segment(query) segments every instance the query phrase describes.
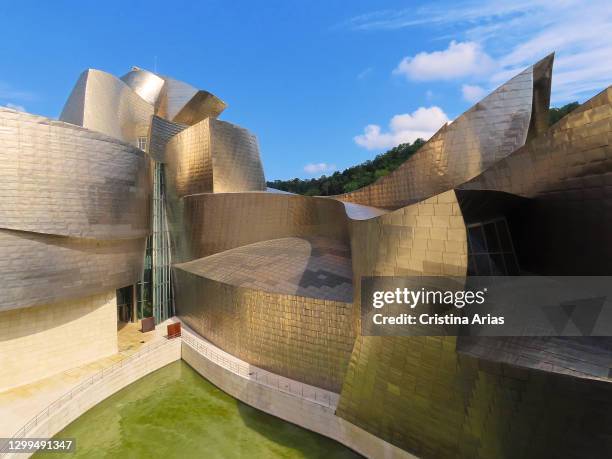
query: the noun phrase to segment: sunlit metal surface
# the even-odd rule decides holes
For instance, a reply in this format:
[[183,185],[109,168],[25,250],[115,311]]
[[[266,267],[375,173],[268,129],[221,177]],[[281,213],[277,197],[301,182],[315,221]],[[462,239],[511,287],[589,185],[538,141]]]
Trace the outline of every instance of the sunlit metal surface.
[[[612,356],[611,338],[549,339],[525,338],[385,337],[357,336],[336,414],[378,436],[417,455],[436,457],[585,457],[604,457],[609,449],[609,429],[600,423],[592,423],[588,420],[612,409],[612,387],[605,369]],[[573,273],[609,275],[612,270],[610,259],[612,132],[612,99],[610,87],[543,133],[541,122],[535,122],[538,132],[529,136],[529,142],[464,185],[408,207],[364,222],[350,222],[354,275],[448,274],[466,272],[466,222],[502,216],[508,220],[524,268],[539,274]],[[546,425],[546,432],[536,438],[524,433]],[[382,390],[362,390],[363,380]],[[354,282],[356,310],[359,304],[359,284]],[[429,206],[431,198],[451,207]],[[355,315],[355,326],[359,326],[359,316]]]
[[0,108],[0,178],[4,198],[0,200],[0,228],[77,237],[109,239],[144,237],[149,233],[150,179],[148,159],[142,151],[117,139],[69,124],[26,113]]
[[268,240],[242,246],[189,262],[175,265],[176,268],[216,281],[240,287],[262,290],[267,292],[346,302],[352,302],[353,289],[350,248],[342,241],[323,237],[301,238],[292,237]]
[[[0,273],[5,281],[1,288],[0,308],[5,309],[27,306],[90,295],[135,283],[142,271],[145,239],[150,233],[151,181],[156,184],[155,221],[164,233],[166,215],[162,164],[156,164],[156,178],[152,181],[149,159],[143,150],[150,150],[154,159],[163,161],[167,141],[187,126],[154,116],[155,111],[171,119],[177,115],[192,123],[207,117],[216,117],[225,107],[224,103],[208,92],[198,91],[187,84],[140,69],[134,68],[120,79],[103,71],[89,69],[81,74],[64,107],[59,121],[0,108],[0,186],[6,199],[0,201]],[[216,181],[213,185],[218,189],[231,188],[233,183],[238,183],[238,188],[263,189],[265,182],[254,137],[245,130],[222,122],[211,123],[209,134],[214,143]],[[154,269],[169,271],[170,255],[153,244]],[[153,242],[165,236],[159,231],[153,235]],[[239,166],[241,162],[251,165],[244,171]],[[167,286],[152,286],[155,291]]]
[[612,240],[610,236],[612,225],[612,130],[612,87],[609,87],[558,122],[545,133],[537,137],[469,182],[459,187],[466,190],[497,190],[531,199],[531,204],[521,213],[520,220],[524,230],[520,235],[520,253],[527,270],[540,274],[559,275],[591,275],[612,273]]
[[[530,234],[538,235],[537,222],[551,235],[548,250],[532,250],[538,260],[555,260],[556,269],[573,264],[580,268],[578,247],[582,244],[589,255],[583,260],[596,260],[591,273],[609,274],[610,183],[609,151],[611,102],[609,92],[602,94],[547,131],[547,121],[552,57],[548,57],[511,80],[440,132],[398,170],[370,187],[336,198],[373,207],[346,205],[332,199],[300,197],[283,193],[214,193],[212,165],[196,155],[179,157],[180,152],[198,149],[185,146],[168,156],[172,169],[176,253],[181,261],[194,260],[176,267],[178,313],[197,331],[226,350],[250,362],[290,377],[334,390],[342,385],[337,415],[410,452],[427,457],[524,457],[528,451],[533,457],[556,455],[598,457],[606,450],[607,426],[587,421],[595,413],[612,411],[612,385],[602,379],[603,366],[597,356],[611,348],[605,343],[536,343],[532,340],[458,343],[455,337],[364,337],[359,334],[360,277],[364,276],[423,275],[467,276],[470,258],[466,226],[473,220],[535,203],[540,220],[530,220]],[[354,301],[349,309],[331,305],[319,310],[312,299],[283,291],[282,280],[295,272],[260,268],[275,254],[249,252],[250,248],[281,244],[288,237],[324,236],[351,243]],[[537,438],[524,433],[544,425],[551,428]],[[346,337],[355,336],[351,357],[347,360]],[[332,328],[311,322],[321,316],[329,317]],[[304,274],[303,258],[297,257],[292,267]],[[590,377],[587,367],[597,366],[597,378]],[[316,330],[312,337],[302,342],[308,330]],[[563,371],[553,365],[568,366]]]
[[166,155],[168,182],[176,191],[178,197],[207,192],[232,192],[265,190],[265,181],[256,138],[247,130],[223,121],[208,118],[177,134],[168,141],[166,148]]
[[[361,289],[360,280],[362,276],[400,276],[433,275],[464,277],[467,272],[467,238],[464,221],[454,191],[450,190],[415,204],[371,218],[361,220],[349,219],[349,229],[354,280],[354,296],[356,305],[360,305]],[[356,328],[360,328],[360,318],[357,307],[354,322]]]
[[67,237],[29,232],[0,229],[0,278],[3,282],[0,286],[0,311],[82,297],[110,291],[136,282],[142,271],[145,238],[129,239],[102,240]]
[[309,237],[320,236],[338,240],[348,245],[348,232],[347,221],[342,204],[336,201],[322,198],[310,198],[298,195],[257,192],[243,193],[208,193],[187,196],[173,207],[174,212],[179,206],[180,217],[174,215],[171,221],[179,220],[185,223],[178,225],[171,225],[175,250],[173,255],[178,262],[191,260],[256,242],[287,237]]
[[172,122],[189,125],[193,125],[208,117],[216,118],[226,109],[226,104],[221,100],[209,92],[200,90],[195,94],[177,114],[172,120]]
[[177,314],[202,336],[244,360],[278,374],[341,393],[336,415],[399,447],[423,457],[606,457],[610,444],[609,423],[601,421],[612,409],[612,385],[604,375],[612,347],[608,340],[462,340],[452,337],[366,337],[360,335],[360,277],[413,275],[468,276],[473,256],[467,226],[498,216],[507,223],[521,268],[537,274],[611,274],[612,91],[610,87],[549,129],[547,124],[552,62],[551,55],[509,81],[431,138],[429,142],[394,172],[367,188],[332,198],[316,198],[267,191],[256,139],[248,130],[215,119],[225,106],[217,97],[174,79],[136,70],[119,79],[97,70],[86,71],[77,82],[61,117],[76,126],[2,109],[0,115],[0,190],[8,197],[0,206],[0,310],[89,295],[134,283],[141,270],[145,236],[149,231],[150,176],[145,152],[128,145],[145,140],[155,164],[155,220],[152,250],[160,279],[158,304],[169,304],[169,266],[172,261]]
[[196,94],[198,90],[192,86],[186,83],[166,76],[162,76],[165,82],[160,101],[157,114],[165,119],[172,120],[180,111]]
[[[331,287],[344,298],[343,287],[351,280],[345,276],[350,269],[346,257],[347,248],[334,241],[308,240],[289,238],[253,244],[189,263],[176,266],[174,271],[177,284],[176,299],[181,319],[200,334],[225,350],[255,365],[284,376],[334,391],[339,391],[354,341],[354,332],[351,322],[353,303],[321,298],[319,296],[337,296],[327,290]],[[241,266],[239,272],[232,271],[231,267],[241,260],[254,265],[249,274],[247,266]],[[257,283],[268,281],[267,289],[255,288]],[[275,268],[283,272],[279,275],[274,275]],[[218,270],[209,265],[209,260]],[[268,261],[274,265],[266,267]],[[286,290],[295,292],[287,295]]]
[[151,105],[155,106],[157,102],[165,82],[162,78],[155,74],[146,70],[134,67],[131,71],[121,77],[121,80],[129,86],[134,92]]
[[269,193],[282,194],[286,194],[295,195],[295,193],[293,193],[277,189],[269,187],[268,188],[267,186],[265,191]]
[[87,70],[81,75],[64,108],[61,117],[64,122],[0,108],[0,175],[4,192],[9,199],[0,200],[0,276],[4,281],[0,289],[0,309],[10,309],[87,296],[134,284],[142,272],[145,238],[150,232],[151,179],[148,159],[145,153],[136,147],[139,138],[147,138],[153,107],[118,78],[97,70]]
[[152,116],[154,112],[154,107],[135,92],[124,82],[112,75],[99,70],[89,69],[81,75],[68,99],[60,116],[60,120],[81,126],[91,130],[100,132],[137,146],[138,137],[147,137]]
[[539,133],[547,119],[550,88],[550,76],[553,59],[551,55],[511,79],[451,123],[443,127],[416,153],[394,171],[370,185],[356,191],[336,196],[340,200],[353,202],[370,206],[394,209],[413,203],[450,189],[477,175],[485,169],[523,145],[531,133]]
[[148,152],[152,159],[158,162],[165,163],[165,150],[167,142],[175,135],[187,128],[189,126],[172,122],[155,115],[152,118],[151,126],[149,136],[149,147]]
[[465,225],[454,191],[450,190],[416,204],[367,220],[350,220],[351,242],[353,257],[353,268],[356,277],[379,275],[432,275],[465,276],[467,265],[467,247]]
[[359,220],[365,220],[379,216],[384,214],[388,212],[388,210],[383,209],[354,203],[350,202],[343,201],[344,207],[347,215],[350,219]]

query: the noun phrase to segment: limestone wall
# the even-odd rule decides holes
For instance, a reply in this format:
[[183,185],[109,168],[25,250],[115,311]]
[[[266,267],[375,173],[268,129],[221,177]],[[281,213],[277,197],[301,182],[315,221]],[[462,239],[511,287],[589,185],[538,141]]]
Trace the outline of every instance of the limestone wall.
[[0,391],[25,384],[110,355],[117,352],[117,329],[116,292],[113,290],[102,294],[49,304],[0,312]]
[[333,439],[369,458],[386,459],[409,459],[415,457],[335,415],[333,407],[326,407],[309,400],[267,386],[242,377],[207,358],[185,342],[183,342],[181,354],[183,360],[209,381],[230,395],[247,404],[277,417]]
[[[117,368],[112,371],[108,370],[103,376],[94,377],[94,383],[86,387],[60,406],[50,411],[50,415],[41,419],[37,426],[26,434],[26,438],[51,438],[84,413],[102,401],[132,383],[160,368],[181,358],[181,339],[175,339],[161,343],[153,348],[148,352],[144,352],[130,360],[123,366]],[[7,454],[4,459],[22,459],[29,456],[23,454]]]

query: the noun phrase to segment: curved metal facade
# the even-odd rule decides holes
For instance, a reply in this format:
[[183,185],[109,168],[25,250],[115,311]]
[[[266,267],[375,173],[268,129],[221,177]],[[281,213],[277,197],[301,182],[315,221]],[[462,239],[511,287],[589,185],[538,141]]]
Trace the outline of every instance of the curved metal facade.
[[7,199],[0,200],[0,276],[3,280],[0,310],[12,309],[102,293],[135,283],[141,274],[145,239],[149,232],[150,180],[149,161],[142,151],[117,139],[70,124],[7,109],[0,109],[0,130],[2,191]]
[[3,281],[0,290],[0,311],[56,302],[63,300],[74,299],[111,291],[129,285],[135,284],[141,276],[145,243],[145,238],[102,240],[79,238],[12,230],[0,229],[0,277]]
[[153,73],[136,67],[134,67],[131,71],[120,78],[125,83],[137,94],[148,103],[155,106],[158,100],[165,83],[164,79]]
[[242,246],[185,263],[175,264],[175,267],[212,280],[246,288],[257,289],[263,291],[351,303],[353,298],[350,247],[343,241],[317,236],[315,237],[288,237],[262,241]]
[[[610,338],[554,339],[520,338],[388,337],[357,336],[336,414],[417,455],[428,457],[604,457],[611,448],[609,424],[589,421],[612,409],[612,387],[605,379],[605,356],[610,356]],[[450,248],[461,248],[460,264],[443,261],[451,254],[445,244],[427,239],[413,245],[409,241],[418,233],[430,238],[433,233],[414,226],[418,219],[406,225],[398,211],[366,221],[361,231],[352,230],[354,275],[449,274],[448,266],[467,272],[466,224],[496,216],[507,218],[513,233],[518,232],[517,223],[522,224],[531,254],[521,262],[531,261],[528,270],[545,274],[609,274],[612,270],[610,262],[610,183],[612,97],[609,88],[544,132],[533,137],[528,143],[469,182],[436,197],[451,201],[451,215],[463,240]],[[393,226],[391,231],[367,230],[380,219]],[[365,379],[379,390],[366,391],[359,389]],[[434,223],[435,208],[423,211]],[[355,285],[357,311],[360,285]],[[427,204],[428,199],[400,211]],[[518,215],[513,214],[516,208],[523,208]],[[526,433],[538,430],[537,437]],[[367,249],[358,253],[356,247]]]
[[82,74],[74,88],[60,116],[60,120],[106,134],[115,138],[135,145],[139,137],[147,137],[151,118],[154,113],[154,106],[142,98],[125,83],[111,74],[97,70],[89,69]]
[[612,241],[609,234],[612,222],[612,134],[612,89],[608,88],[565,117],[543,134],[537,137],[469,182],[458,187],[463,190],[495,190],[531,199],[529,205],[521,212],[519,237],[519,254],[528,270],[539,274],[558,275],[594,275],[612,273]]
[[[457,337],[357,337],[337,411],[338,415],[380,437],[421,457],[476,458],[513,457],[535,458],[546,457],[605,457],[610,448],[608,419],[612,403],[612,390],[608,381],[579,378],[530,369],[489,359],[480,359],[457,352]],[[363,381],[369,381],[373,390],[360,390]],[[607,420],[598,423],[594,419]]]
[[0,228],[76,237],[107,239],[146,237],[149,232],[150,176],[148,159],[142,151],[117,139],[69,124],[30,114],[0,108],[0,175],[6,199],[0,200]]
[[216,118],[224,111],[227,106],[225,103],[214,95],[206,91],[199,90],[183,107],[172,119],[173,122],[182,124],[193,125],[207,118]]
[[[360,191],[335,197],[338,201],[281,194],[253,193],[213,194],[212,177],[204,175],[204,160],[189,159],[177,167],[178,148],[170,157],[181,233],[178,259],[194,261],[176,266],[178,312],[193,328],[225,349],[250,362],[291,377],[334,390],[342,385],[337,415],[398,446],[423,457],[538,457],[555,455],[599,457],[610,448],[608,423],[590,423],[592,416],[606,418],[612,407],[612,385],[601,379],[606,363],[598,357],[609,350],[609,342],[508,339],[461,339],[450,337],[360,337],[360,276],[440,275],[466,277],[470,271],[470,258],[467,226],[475,220],[502,213],[515,232],[511,210],[525,206],[532,237],[538,233],[534,226],[547,229],[549,250],[536,254],[543,274],[547,268],[579,267],[579,247],[587,245],[585,260],[596,260],[589,273],[609,274],[609,217],[611,102],[609,89],[549,129],[547,125],[552,57],[548,57],[508,82],[441,131],[394,173]],[[343,375],[329,379],[329,368],[317,360],[317,370],[305,366],[300,356],[286,353],[296,343],[310,326],[294,319],[309,308],[314,295],[289,295],[279,285],[283,269],[271,280],[255,266],[267,256],[250,248],[278,244],[287,236],[323,236],[350,241],[354,296],[350,329],[355,342]],[[332,344],[324,358],[336,363],[347,362],[343,349]],[[335,331],[325,327],[318,329],[317,340],[332,343]],[[270,306],[271,328],[259,320],[262,305]],[[351,202],[396,210],[388,212],[370,208],[350,208]],[[237,253],[252,255],[253,265],[244,258],[232,268]],[[539,368],[557,364],[569,368],[545,372]],[[299,344],[310,357],[309,341]],[[585,368],[597,366],[597,376]]]
[[227,106],[224,102],[210,92],[194,88],[186,83],[166,77],[162,77],[149,71],[135,67],[120,79],[125,83],[139,96],[155,108],[155,114],[172,122],[184,125],[193,125],[209,117],[216,118],[224,111]]
[[176,80],[136,69],[119,79],[103,72],[88,69],[79,79],[62,113],[62,123],[0,108],[0,189],[8,198],[0,202],[0,311],[102,292],[133,283],[141,272],[145,237],[149,232],[150,175],[147,154],[129,144],[137,143],[155,162],[153,270],[171,269],[165,243],[170,232],[177,312],[197,332],[232,354],[275,373],[341,393],[337,415],[387,441],[423,457],[606,457],[611,449],[612,384],[604,377],[611,340],[464,339],[449,337],[373,337],[360,335],[361,276],[427,275],[465,277],[472,273],[468,226],[491,217],[503,217],[516,244],[518,264],[530,272],[542,274],[610,274],[612,255],[612,88],[608,88],[555,125],[547,128],[552,61],[551,55],[510,80],[435,135],[418,152],[395,171],[367,188],[330,199],[267,193],[256,138],[246,130],[215,119],[226,105],[213,95]]
[[156,162],[165,163],[165,150],[167,142],[174,136],[188,127],[187,125],[172,122],[155,115],[152,119],[149,136],[150,142],[148,153]]
[[232,192],[265,190],[265,181],[256,138],[247,130],[223,121],[208,118],[177,134],[168,141],[166,148],[167,173],[169,186],[176,190],[177,198],[193,194],[216,192]]
[[184,261],[207,256],[227,250],[256,242],[286,237],[305,237],[320,236],[334,239],[348,243],[348,232],[347,221],[341,204],[335,201],[319,198],[309,198],[301,196],[254,192],[252,193],[236,193],[202,194],[188,196],[183,199],[183,212],[185,224],[179,239],[183,250],[176,250],[177,261]]
[[451,123],[442,127],[423,147],[394,171],[370,185],[356,191],[337,196],[334,198],[370,206],[394,209],[419,201],[452,188],[470,179],[524,144],[531,132],[538,133],[547,119],[550,88],[550,76],[553,58],[552,54],[534,66],[528,68],[497,89]]
[[182,108],[197,94],[198,90],[192,86],[183,82],[166,76],[162,76],[165,82],[165,83],[159,103],[157,114],[171,121],[172,121]]
[[[329,265],[329,260],[312,261],[322,255],[318,251],[311,256],[294,253],[296,237],[255,244],[191,262],[175,266],[176,298],[181,318],[197,332],[225,350],[252,364],[284,376],[335,391],[340,389],[354,342],[354,333],[352,325],[353,303],[314,297],[313,288],[319,295],[326,295],[328,289],[303,279],[309,272],[313,281],[322,273],[321,269]],[[291,294],[257,288],[249,288],[237,285],[241,276],[227,267],[229,276],[225,276],[219,271],[237,252],[250,250],[251,257],[257,253],[256,246],[265,251],[259,254],[275,264],[266,271],[288,269],[284,282],[277,276],[269,277],[268,281],[284,285],[293,278],[290,289],[297,289]],[[256,268],[249,270],[255,284],[262,281],[262,277],[255,274]],[[292,257],[281,262],[273,260],[275,253],[278,258]],[[210,263],[218,268],[211,268]]]

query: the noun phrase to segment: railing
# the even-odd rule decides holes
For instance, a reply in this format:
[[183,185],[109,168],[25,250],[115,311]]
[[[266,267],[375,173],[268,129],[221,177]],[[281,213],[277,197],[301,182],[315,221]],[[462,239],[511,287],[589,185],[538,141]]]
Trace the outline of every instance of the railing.
[[336,408],[338,395],[326,390],[322,389],[283,377],[267,371],[254,367],[247,363],[232,357],[210,344],[196,337],[183,327],[182,334],[182,341],[199,353],[211,361],[228,370],[242,377],[263,385],[285,393],[305,399],[325,407],[332,408]]
[[136,359],[157,349],[169,343],[171,339],[181,336],[179,332],[177,335],[166,336],[167,339],[160,340],[144,346],[138,351],[115,363],[108,367],[104,368],[90,377],[81,382],[65,394],[53,402],[35,416],[14,434],[11,438],[0,444],[0,456],[8,441],[17,439],[25,438],[28,433],[37,426],[45,419],[56,412],[76,396],[95,383],[101,380],[130,363]]
[[0,444],[0,457],[9,441],[27,437],[28,433],[78,395],[88,388],[139,358],[169,343],[174,338],[180,337],[184,342],[197,352],[223,368],[251,381],[287,394],[305,399],[327,408],[336,408],[338,395],[331,392],[274,374],[252,366],[245,362],[240,361],[201,339],[197,338],[184,327],[181,332],[144,346],[133,354],[101,370],[83,381],[49,405],[30,420],[10,438]]

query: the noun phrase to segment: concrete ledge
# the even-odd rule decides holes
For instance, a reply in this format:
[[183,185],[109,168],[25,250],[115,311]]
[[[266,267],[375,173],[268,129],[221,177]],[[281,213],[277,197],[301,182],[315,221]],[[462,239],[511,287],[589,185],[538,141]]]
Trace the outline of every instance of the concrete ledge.
[[[89,384],[70,398],[49,409],[48,415],[43,415],[36,426],[28,430],[24,438],[50,438],[97,404],[132,383],[152,372],[181,358],[207,380],[238,400],[274,416],[335,440],[368,458],[385,459],[412,459],[416,457],[406,452],[335,415],[338,394],[274,375],[231,356],[184,327],[184,339],[175,339],[161,343],[113,370],[101,375],[94,376]],[[27,458],[32,454],[0,454],[3,459]],[[253,379],[254,375],[265,376],[261,380]],[[279,387],[270,384],[271,379],[277,382]]]
[[[48,416],[43,418],[35,427],[27,432],[25,438],[51,438],[87,411],[102,401],[125,387],[152,372],[181,358],[181,339],[172,339],[153,349],[127,362],[125,366],[120,366],[97,379],[93,378],[90,386],[75,395],[56,409],[50,408]],[[15,454],[0,454],[5,459],[22,459],[32,455],[21,453]]]
[[307,429],[333,439],[369,458],[383,459],[408,458],[416,458],[409,453],[394,446],[339,417],[335,416],[333,407],[328,407],[304,398],[278,390],[244,377],[237,373],[214,362],[183,341],[181,353],[182,359],[209,381],[233,397],[260,410]]

